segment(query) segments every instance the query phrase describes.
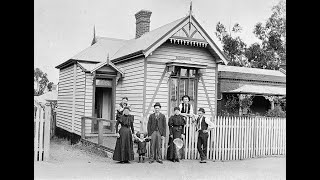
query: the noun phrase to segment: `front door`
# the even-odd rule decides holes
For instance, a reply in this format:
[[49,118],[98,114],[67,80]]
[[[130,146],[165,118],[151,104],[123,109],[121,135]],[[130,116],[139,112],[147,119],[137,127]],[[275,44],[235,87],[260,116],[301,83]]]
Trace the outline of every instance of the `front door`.
[[197,70],[193,68],[177,67],[175,67],[175,71],[171,74],[170,78],[170,82],[169,89],[170,87],[169,95],[170,99],[169,108],[169,117],[174,114],[173,109],[175,107],[182,103],[182,99],[181,99],[184,95],[188,95],[190,98],[190,105],[191,103],[194,109],[192,110],[196,113],[197,99],[197,89],[198,81]]
[[[106,79],[97,79],[96,83],[95,92],[95,96],[94,117],[99,118],[110,120],[112,120],[112,114],[113,95],[112,90],[113,92],[112,84],[112,80]],[[104,133],[108,133],[111,132],[110,122],[103,122],[103,125]],[[96,121],[92,121],[92,132],[94,133],[98,133],[98,122]]]

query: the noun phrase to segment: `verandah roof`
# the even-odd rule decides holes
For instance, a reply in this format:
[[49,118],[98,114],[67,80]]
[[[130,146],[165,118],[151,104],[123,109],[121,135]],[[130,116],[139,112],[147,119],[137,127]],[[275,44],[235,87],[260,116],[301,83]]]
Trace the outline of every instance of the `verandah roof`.
[[285,87],[271,86],[265,86],[253,85],[247,84],[249,85],[244,85],[236,89],[228,91],[228,92],[233,93],[251,94],[268,95],[286,95],[286,89]]

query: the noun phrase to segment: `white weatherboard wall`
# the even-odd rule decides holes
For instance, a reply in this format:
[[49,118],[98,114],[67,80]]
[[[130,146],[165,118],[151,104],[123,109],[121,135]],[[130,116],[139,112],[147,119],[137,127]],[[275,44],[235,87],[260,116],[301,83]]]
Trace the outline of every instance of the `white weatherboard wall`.
[[86,91],[85,84],[85,72],[83,72],[81,68],[77,65],[76,83],[75,90],[75,101],[74,108],[75,106],[74,119],[74,133],[80,135],[81,135],[81,117],[84,116],[85,111],[84,107],[85,108],[84,104],[85,102],[85,89]]
[[56,126],[65,130],[72,132],[72,119],[73,99],[73,82],[74,76],[73,78],[74,70],[74,66],[72,65],[63,69],[60,69],[59,76],[58,97],[57,105],[58,105],[57,111],[56,122]]
[[56,126],[75,134],[81,135],[81,118],[84,114],[85,110],[84,108],[85,102],[85,74],[79,66],[74,64],[61,70],[60,68],[59,81],[58,98],[57,119]]
[[121,103],[122,97],[128,97],[129,101],[129,105],[130,104],[132,109],[131,114],[134,115],[134,120],[135,118],[134,125],[135,131],[139,131],[140,129],[140,120],[142,120],[142,116],[143,96],[144,71],[144,58],[137,58],[135,59],[118,63],[115,65],[119,68],[124,72],[125,76],[125,77],[120,79],[117,85],[116,90],[116,96],[115,107],[116,107]]
[[[85,86],[86,92],[85,90],[84,109],[84,116],[91,117],[92,117],[92,112],[93,94],[93,74],[89,73],[85,73]],[[85,132],[86,134],[90,134],[91,132],[91,121],[87,121],[89,120],[85,121]]]
[[[156,85],[159,81],[164,68],[166,62],[176,59],[177,56],[187,57],[191,58],[191,61],[207,65],[206,73],[202,76],[204,81],[204,82],[212,108],[213,113],[215,116],[216,100],[216,63],[213,56],[209,52],[208,50],[204,48],[188,46],[184,45],[178,45],[169,43],[165,43],[154,51],[151,56],[147,57],[147,62],[156,62],[164,65],[152,64],[147,64],[147,71],[147,97],[146,110],[148,107],[148,102],[150,102],[150,96],[152,96],[155,90]],[[161,85],[158,93],[154,102],[158,101],[163,105],[162,110],[163,114],[167,114],[168,108],[167,104],[168,102],[168,76],[166,75]],[[198,86],[198,99],[197,108],[202,107],[206,110],[206,115],[210,116],[210,110],[206,95],[202,84],[201,79],[199,79]]]

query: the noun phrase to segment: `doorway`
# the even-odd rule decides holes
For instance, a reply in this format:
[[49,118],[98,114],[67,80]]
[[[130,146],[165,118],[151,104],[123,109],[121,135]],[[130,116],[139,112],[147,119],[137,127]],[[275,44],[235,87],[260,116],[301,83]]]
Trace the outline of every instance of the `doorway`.
[[[95,92],[95,100],[94,113],[94,117],[99,118],[110,120],[112,119],[112,88],[106,87],[96,87]],[[103,122],[103,129],[104,133],[108,133],[106,132],[111,131],[110,128],[110,122]],[[92,121],[92,132],[94,133],[98,133],[98,122],[96,121]]]
[[198,77],[197,73],[198,73],[197,69],[193,68],[179,67],[175,67],[175,71],[171,74],[170,78],[170,82],[169,89],[170,87],[169,94],[170,99],[169,108],[169,117],[174,114],[173,109],[174,107],[179,106],[179,105],[182,101],[181,99],[184,95],[188,95],[190,98],[190,102],[189,102],[193,107],[193,111],[196,112],[197,107],[197,93],[198,81]]

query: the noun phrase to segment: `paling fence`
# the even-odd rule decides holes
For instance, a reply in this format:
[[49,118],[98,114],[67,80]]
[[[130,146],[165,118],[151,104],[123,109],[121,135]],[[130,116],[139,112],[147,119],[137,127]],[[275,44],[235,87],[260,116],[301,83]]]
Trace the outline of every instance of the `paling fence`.
[[[258,157],[275,156],[286,155],[286,118],[255,117],[221,117],[219,116],[212,119],[216,125],[214,129],[210,130],[207,145],[207,159],[220,161],[237,160]],[[195,124],[188,122],[185,127],[186,137],[184,141],[185,145],[185,159],[200,159],[200,157],[197,148],[198,133],[195,132]],[[166,142],[162,140],[162,158],[166,158]],[[148,148],[147,156],[149,156],[150,147],[150,143],[148,143]]]
[[49,103],[45,105],[42,105],[36,102],[34,102],[35,111],[34,122],[34,161],[42,161],[47,160],[49,159],[50,141],[50,135],[51,131],[50,127],[51,123],[50,121],[51,117],[51,106]]

